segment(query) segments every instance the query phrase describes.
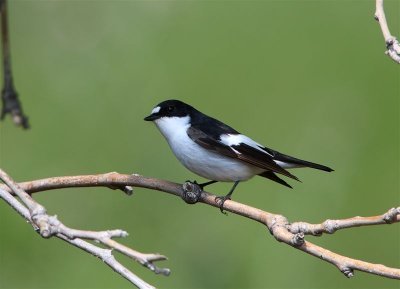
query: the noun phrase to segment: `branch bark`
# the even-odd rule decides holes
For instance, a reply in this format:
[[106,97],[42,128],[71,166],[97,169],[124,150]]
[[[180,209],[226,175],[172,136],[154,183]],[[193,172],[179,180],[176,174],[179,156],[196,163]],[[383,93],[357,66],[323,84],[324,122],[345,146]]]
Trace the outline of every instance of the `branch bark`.
[[[157,254],[145,254],[134,250],[111,239],[114,238],[127,237],[128,233],[122,230],[93,231],[79,230],[67,227],[54,216],[48,215],[45,208],[40,204],[34,200],[0,168],[0,178],[5,184],[0,187],[0,197],[32,225],[35,230],[44,238],[56,237],[99,258],[116,272],[139,288],[150,289],[155,288],[144,281],[117,261],[112,252],[113,249],[133,259],[157,274],[160,273],[166,275],[170,273],[169,269],[163,268],[158,268],[153,262],[167,259],[165,256]],[[84,240],[84,239],[100,243],[109,248],[106,249],[99,247]],[[21,202],[14,197],[18,196]]]
[[[303,236],[308,235],[320,236],[324,233],[331,234],[338,230],[362,226],[379,225],[400,222],[400,207],[391,209],[382,215],[370,217],[357,217],[339,220],[327,220],[320,224],[312,224],[304,222],[290,223],[285,216],[268,212],[227,199],[224,205],[224,210],[253,220],[265,225],[276,240],[284,243],[313,256],[330,263],[335,266],[347,277],[352,277],[356,270],[389,278],[400,279],[400,269],[394,268],[353,259],[330,251],[305,240]],[[42,191],[65,188],[88,187],[103,187],[123,189],[127,186],[140,187],[165,192],[182,198],[189,203],[201,202],[219,208],[218,204],[215,200],[216,196],[206,192],[202,192],[197,185],[189,182],[182,185],[164,180],[149,178],[135,174],[131,175],[119,174],[114,172],[105,174],[57,177],[20,183],[22,189],[31,194]],[[7,190],[6,186],[0,186],[0,189]]]
[[386,54],[393,60],[397,63],[399,63],[400,65],[400,44],[398,40],[392,35],[391,35],[387,22],[384,10],[383,4],[383,0],[376,0],[376,4],[375,19],[379,22],[385,41],[387,49],[385,53]]

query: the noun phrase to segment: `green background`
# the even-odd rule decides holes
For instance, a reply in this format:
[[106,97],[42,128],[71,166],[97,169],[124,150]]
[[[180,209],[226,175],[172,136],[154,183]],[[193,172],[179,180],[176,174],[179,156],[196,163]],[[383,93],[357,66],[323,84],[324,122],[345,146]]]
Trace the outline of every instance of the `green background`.
[[[332,173],[301,169],[294,172],[303,182],[290,182],[295,188],[291,190],[261,178],[256,178],[240,185],[234,195],[235,200],[269,211],[283,214],[293,221],[320,222],[329,218],[377,215],[399,204],[399,66],[384,55],[385,45],[379,26],[373,19],[375,1],[49,1],[13,1],[9,2],[12,58],[16,86],[32,127],[28,132],[17,128],[8,119],[1,123],[1,167],[18,181],[57,176],[110,172],[133,173],[181,182],[187,179],[204,180],[188,172],[175,158],[155,126],[142,120],[158,102],[172,98],[180,99],[244,132],[259,142],[288,154],[327,165],[336,170]],[[172,269],[170,277],[156,275],[121,255],[116,257],[145,280],[159,288],[400,288],[397,281],[357,272],[355,278],[347,279],[333,266],[275,241],[262,225],[231,214],[224,216],[217,209],[202,205],[189,206],[175,196],[139,188],[131,198],[118,191],[95,188],[51,191],[33,196],[68,225],[76,228],[96,230],[122,228],[131,233],[122,242],[140,251],[165,253],[170,260],[158,264]],[[131,288],[130,284],[95,258],[56,239],[44,240],[8,206],[0,201],[0,288]],[[343,255],[395,267],[400,267],[400,225],[349,229],[319,238],[306,237],[311,241]],[[385,0],[385,8],[392,34],[399,36],[400,2]],[[226,194],[231,184],[216,184],[208,189],[215,194]]]

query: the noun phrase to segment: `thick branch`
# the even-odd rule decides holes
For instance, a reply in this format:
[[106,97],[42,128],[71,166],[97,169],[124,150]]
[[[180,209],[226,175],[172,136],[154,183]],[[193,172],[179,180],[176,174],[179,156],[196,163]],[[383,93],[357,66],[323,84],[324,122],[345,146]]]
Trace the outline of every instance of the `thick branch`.
[[[170,273],[169,269],[161,268],[156,267],[153,262],[166,259],[166,257],[158,254],[146,254],[138,252],[111,239],[113,238],[129,236],[127,232],[121,230],[97,231],[88,231],[72,229],[66,226],[58,220],[56,216],[51,216],[47,214],[45,208],[34,200],[17,184],[3,171],[0,168],[0,179],[4,181],[6,185],[0,186],[0,198],[4,199],[8,204],[29,222],[42,237],[47,238],[55,236],[99,258],[114,270],[139,288],[155,288],[142,280],[116,260],[112,253],[113,249],[135,260],[156,273],[160,273],[166,275]],[[91,240],[106,245],[108,249],[101,248],[82,239]],[[21,204],[11,193],[18,196],[22,200]]]
[[[338,268],[348,277],[353,276],[353,270],[357,270],[390,278],[400,279],[400,269],[387,267],[383,265],[370,263],[342,256],[304,240],[304,235],[310,234],[318,236],[324,233],[332,233],[340,229],[371,225],[386,224],[400,222],[400,208],[395,208],[382,215],[373,217],[357,217],[340,220],[328,220],[320,224],[311,224],[303,222],[297,222],[290,224],[288,220],[283,216],[271,213],[239,203],[229,200],[224,203],[224,210],[237,214],[264,224],[278,241],[283,242],[293,247],[330,263],[334,265]],[[28,182],[24,182],[19,184],[25,191],[31,194],[36,192],[56,189],[78,187],[111,187],[122,188],[126,186],[140,187],[157,190],[175,195],[180,197],[186,199],[188,195],[198,195],[190,200],[198,200],[203,203],[216,207],[220,206],[215,201],[216,196],[205,192],[201,192],[196,184],[186,183],[183,186],[179,184],[157,179],[144,177],[139,175],[127,175],[115,173],[108,173],[106,174],[77,176],[57,177]]]
[[400,44],[396,38],[392,35],[391,34],[387,23],[383,5],[383,0],[376,0],[376,4],[375,19],[379,22],[385,41],[387,49],[386,54],[396,62],[400,64]]

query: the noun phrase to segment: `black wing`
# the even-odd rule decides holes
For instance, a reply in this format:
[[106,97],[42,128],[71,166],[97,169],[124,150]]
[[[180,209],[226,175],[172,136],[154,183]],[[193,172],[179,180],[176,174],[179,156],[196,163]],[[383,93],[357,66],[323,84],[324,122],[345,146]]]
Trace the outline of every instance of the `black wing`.
[[[275,163],[271,155],[244,143],[232,146],[228,146],[222,143],[220,140],[209,134],[207,134],[200,129],[195,127],[192,125],[187,132],[189,137],[195,142],[199,145],[209,150],[214,151],[229,157],[238,159],[242,161],[255,166],[263,169],[281,174],[296,180],[298,180],[298,178],[292,174]],[[234,132],[238,134],[235,130]]]

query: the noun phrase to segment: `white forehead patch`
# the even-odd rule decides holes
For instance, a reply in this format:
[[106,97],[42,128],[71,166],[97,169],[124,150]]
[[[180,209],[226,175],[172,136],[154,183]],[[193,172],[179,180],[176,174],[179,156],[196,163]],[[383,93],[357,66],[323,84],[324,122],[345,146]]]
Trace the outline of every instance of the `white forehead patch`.
[[155,114],[159,112],[161,108],[159,107],[161,106],[158,106],[154,108],[151,112],[153,114]]

